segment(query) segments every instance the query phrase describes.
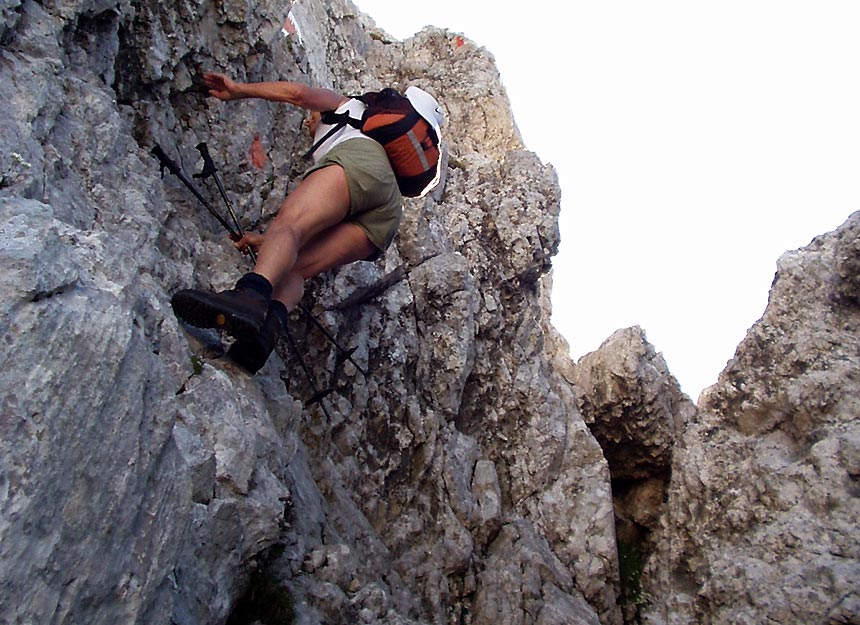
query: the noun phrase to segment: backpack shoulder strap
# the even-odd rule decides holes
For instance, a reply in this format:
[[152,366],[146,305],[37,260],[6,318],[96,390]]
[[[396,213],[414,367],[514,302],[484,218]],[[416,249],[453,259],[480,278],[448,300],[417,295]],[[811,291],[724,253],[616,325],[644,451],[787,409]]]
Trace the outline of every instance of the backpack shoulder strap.
[[[308,161],[312,159],[313,155],[319,148],[323,144],[336,133],[347,125],[349,125],[360,130],[363,121],[352,117],[348,112],[340,113],[330,110],[321,113],[321,123],[333,126],[326,134],[313,144],[309,151],[303,156],[304,160]],[[352,96],[353,99],[357,99],[363,101],[361,96]]]

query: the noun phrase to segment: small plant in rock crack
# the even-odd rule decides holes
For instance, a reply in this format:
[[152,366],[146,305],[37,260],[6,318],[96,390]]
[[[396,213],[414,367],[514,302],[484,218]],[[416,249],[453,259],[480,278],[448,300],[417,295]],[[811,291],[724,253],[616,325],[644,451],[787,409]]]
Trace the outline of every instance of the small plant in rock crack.
[[645,601],[645,597],[641,587],[641,580],[644,569],[645,555],[639,542],[628,540],[618,540],[618,548],[622,601],[622,605],[640,607]]
[[10,155],[11,163],[6,172],[0,175],[0,188],[5,188],[12,185],[22,176],[24,172],[33,166],[28,162],[19,153],[13,152]]
[[191,355],[191,361],[193,369],[193,375],[200,375],[203,371],[204,364],[203,360],[200,356],[196,355]]

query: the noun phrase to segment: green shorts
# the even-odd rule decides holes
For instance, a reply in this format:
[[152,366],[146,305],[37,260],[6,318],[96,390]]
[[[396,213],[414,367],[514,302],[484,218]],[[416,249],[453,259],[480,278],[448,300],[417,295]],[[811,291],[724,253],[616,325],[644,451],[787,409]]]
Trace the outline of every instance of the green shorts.
[[314,171],[335,164],[340,165],[346,174],[350,195],[350,213],[346,221],[355,223],[363,229],[372,243],[378,248],[379,254],[372,255],[371,259],[376,258],[390,246],[401,222],[403,200],[394,175],[385,152],[381,145],[373,140],[357,137],[336,145],[305,173],[305,178]]

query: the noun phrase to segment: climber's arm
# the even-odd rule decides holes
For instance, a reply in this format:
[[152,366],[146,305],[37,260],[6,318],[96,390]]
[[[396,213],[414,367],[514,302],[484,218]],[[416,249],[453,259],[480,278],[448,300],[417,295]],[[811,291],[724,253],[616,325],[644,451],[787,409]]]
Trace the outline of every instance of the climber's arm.
[[302,83],[286,81],[250,83],[242,83],[234,81],[225,75],[207,72],[204,76],[204,81],[211,95],[223,100],[230,100],[246,98],[259,98],[272,101],[285,102],[314,111],[334,110],[349,98],[328,89],[311,87]]

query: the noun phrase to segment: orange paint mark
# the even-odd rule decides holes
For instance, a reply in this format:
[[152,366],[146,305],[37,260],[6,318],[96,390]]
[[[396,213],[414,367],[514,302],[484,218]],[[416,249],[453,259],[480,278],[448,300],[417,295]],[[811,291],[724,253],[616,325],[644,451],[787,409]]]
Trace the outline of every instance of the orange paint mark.
[[259,134],[256,134],[249,150],[249,158],[251,162],[256,168],[261,169],[265,166],[267,159]]
[[297,40],[301,45],[303,41],[302,33],[299,24],[293,14],[292,10],[290,10],[282,26],[282,33],[285,38],[291,38]]
[[455,37],[455,42],[454,40],[455,45],[457,48],[461,47],[466,44],[463,38],[463,37],[459,35]]
[[287,36],[296,34],[296,28],[290,13],[285,20],[283,24],[282,29],[283,33]]

